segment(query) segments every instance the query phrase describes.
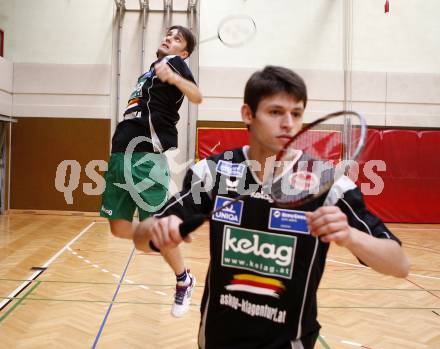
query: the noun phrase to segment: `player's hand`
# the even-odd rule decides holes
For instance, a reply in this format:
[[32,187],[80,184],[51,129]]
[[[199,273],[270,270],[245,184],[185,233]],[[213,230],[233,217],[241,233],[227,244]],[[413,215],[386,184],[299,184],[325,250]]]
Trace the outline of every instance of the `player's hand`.
[[160,250],[164,248],[177,246],[182,240],[179,231],[179,226],[181,222],[181,219],[175,216],[168,216],[168,217],[157,219],[153,223],[149,232],[149,238],[152,243]]
[[175,85],[180,78],[180,76],[176,73],[172,71],[172,70],[166,62],[167,61],[163,60],[158,63],[154,65],[155,73],[156,71],[156,76],[163,82],[167,82],[167,83]]
[[[179,230],[181,219],[176,216],[170,216],[164,218],[158,219],[151,217],[139,223],[136,228],[134,234],[133,239],[136,249],[146,253],[151,252],[150,243],[151,242],[159,249],[176,247],[182,240]],[[188,236],[183,239],[186,242],[191,242],[192,240],[190,236]]]
[[310,232],[312,236],[319,237],[321,241],[326,243],[335,242],[341,246],[345,246],[350,243],[352,236],[352,228],[348,225],[347,216],[336,206],[323,206],[312,212],[306,212],[306,216]]
[[190,236],[188,236],[183,239],[180,234],[179,227],[182,222],[180,218],[174,215],[172,215],[164,218],[155,219],[149,230],[148,236],[150,241],[154,244],[154,246],[160,250],[164,248],[170,248],[175,247],[183,241],[187,242],[191,242],[192,240]]

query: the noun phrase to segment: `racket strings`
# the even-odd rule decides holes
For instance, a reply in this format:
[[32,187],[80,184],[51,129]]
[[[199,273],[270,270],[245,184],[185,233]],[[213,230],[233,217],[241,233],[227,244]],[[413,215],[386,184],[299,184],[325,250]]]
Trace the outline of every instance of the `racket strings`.
[[[271,194],[275,201],[282,205],[293,206],[318,196],[329,190],[334,181],[347,171],[346,163],[358,154],[363,145],[362,137],[365,137],[366,125],[362,125],[359,114],[350,114],[339,113],[335,117],[323,118],[321,122],[312,123],[290,141],[278,156],[278,165],[274,170],[273,181],[271,189]],[[293,161],[300,150],[302,155],[299,160]]]
[[225,45],[233,47],[236,46],[240,46],[248,42],[256,33],[256,26],[254,21],[251,17],[244,15],[237,15],[228,17],[221,22],[218,29],[218,37]]
[[333,183],[334,171],[334,165],[328,161],[309,159],[311,160],[303,160],[299,161],[298,166],[294,166],[277,181],[273,183],[271,190],[271,195],[277,202],[282,203],[299,202],[309,197],[319,195],[320,193],[329,189],[331,183]]

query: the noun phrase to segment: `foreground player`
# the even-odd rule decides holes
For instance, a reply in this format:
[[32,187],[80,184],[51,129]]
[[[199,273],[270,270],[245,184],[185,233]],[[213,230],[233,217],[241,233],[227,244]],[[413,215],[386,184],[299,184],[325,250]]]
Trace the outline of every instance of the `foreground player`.
[[[106,188],[102,198],[101,216],[108,218],[112,234],[118,237],[132,239],[136,224],[131,220],[137,207],[140,221],[148,217],[163,205],[167,199],[169,172],[166,157],[163,153],[170,148],[177,147],[177,132],[176,125],[179,119],[178,111],[185,95],[192,103],[200,103],[203,97],[194,82],[193,75],[184,61],[192,52],[195,46],[195,38],[189,29],[181,26],[171,26],[168,30],[157,51],[158,60],[151,65],[150,70],[139,77],[137,84],[131,95],[122,121],[118,124],[112,140],[112,150],[106,175]],[[175,301],[171,311],[174,316],[182,316],[187,310],[191,290],[195,285],[195,279],[186,271],[178,247],[164,250],[162,254],[175,273],[177,278]],[[147,183],[146,189],[140,191],[137,187],[139,182]],[[130,178],[126,179],[128,172]],[[128,183],[132,180],[133,184]]]
[[[292,71],[281,67],[267,67],[252,75],[246,85],[241,115],[250,132],[250,145],[200,161],[187,173],[182,192],[167,203],[162,212],[140,224],[136,229],[134,241],[137,248],[147,252],[150,239],[159,249],[167,249],[180,243],[179,224],[196,213],[208,213],[238,195],[239,188],[260,187],[256,192],[211,217],[210,222],[210,252],[211,258],[202,301],[198,347],[212,349],[280,348],[309,349],[314,347],[320,328],[317,318],[316,292],[324,270],[326,256],[330,241],[348,249],[362,262],[379,272],[403,278],[409,273],[409,262],[397,239],[380,220],[366,209],[361,192],[348,177],[343,177],[334,184],[328,194],[294,211],[276,208],[271,198],[261,188],[265,174],[265,162],[279,152],[290,137],[300,130],[307,99],[306,87],[302,79]],[[301,231],[296,227],[288,228],[292,214],[302,218],[308,222],[308,229]]]

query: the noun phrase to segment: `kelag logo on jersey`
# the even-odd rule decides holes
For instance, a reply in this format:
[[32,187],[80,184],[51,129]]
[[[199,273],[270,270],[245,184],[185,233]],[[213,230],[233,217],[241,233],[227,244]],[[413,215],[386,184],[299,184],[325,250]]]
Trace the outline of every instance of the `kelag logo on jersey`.
[[224,229],[223,239],[222,260],[222,266],[253,271],[261,274],[291,279],[293,267],[297,237],[293,236],[270,233],[240,228],[226,225]]
[[229,161],[220,160],[217,164],[216,168],[216,172],[220,173],[227,176],[232,177],[242,178],[245,171],[245,165],[243,164],[239,164],[228,162]]
[[305,216],[305,212],[285,209],[270,208],[270,212],[268,228],[270,229],[282,231],[292,232],[304,234],[309,234],[309,231],[306,218]]
[[[214,220],[240,225],[241,221],[243,205],[243,201],[239,200],[226,207],[220,211],[215,213],[212,217],[213,221]],[[226,205],[232,199],[226,197],[218,196],[217,195],[215,203],[214,210],[218,209]]]

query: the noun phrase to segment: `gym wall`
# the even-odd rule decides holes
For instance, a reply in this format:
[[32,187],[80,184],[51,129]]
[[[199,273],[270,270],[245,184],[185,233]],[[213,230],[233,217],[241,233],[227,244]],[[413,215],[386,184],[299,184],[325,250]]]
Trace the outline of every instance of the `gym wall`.
[[[421,128],[440,129],[440,68],[438,64],[440,27],[437,17],[440,3],[435,0],[390,1],[390,13],[383,14],[384,0],[352,0],[351,57],[349,88],[344,88],[344,22],[344,1],[319,0],[311,2],[300,0],[280,0],[275,2],[226,0],[220,1],[200,0],[200,40],[216,35],[218,22],[226,15],[241,13],[251,15],[257,24],[257,35],[246,45],[239,48],[228,48],[215,39],[201,45],[199,51],[199,84],[205,100],[198,110],[198,121],[203,122],[239,122],[244,84],[251,73],[267,64],[284,65],[297,71],[306,79],[309,92],[309,101],[305,118],[306,123],[325,113],[347,106],[364,114],[370,126],[379,128],[417,130]],[[0,107],[17,118],[51,118],[63,125],[67,119],[74,119],[85,128],[92,127],[100,148],[102,161],[108,159],[110,138],[138,75],[152,63],[158,42],[166,25],[163,14],[151,13],[147,18],[144,62],[140,61],[142,24],[140,12],[127,12],[124,17],[121,42],[120,97],[116,96],[117,40],[117,18],[114,0],[87,1],[45,0],[37,2],[0,0],[0,25],[6,32],[4,67],[12,77],[11,88],[0,89]],[[195,136],[187,133],[188,113],[184,104],[179,129],[180,152],[170,153],[174,175],[172,192],[179,186],[186,165],[191,160],[185,149],[188,139]],[[22,158],[13,148],[12,176],[23,176],[17,172]],[[78,159],[93,159],[88,149],[78,146]],[[186,24],[186,15],[174,14],[172,23]],[[100,120],[93,126],[81,120]],[[55,178],[54,173],[44,180],[50,184]],[[138,6],[138,1],[127,1],[128,6]],[[15,137],[14,141],[29,145],[27,141]],[[12,200],[17,208],[24,207],[22,203]],[[62,199],[64,194],[51,188]],[[22,126],[35,127],[25,121]],[[56,126],[57,132],[66,128]],[[87,209],[79,205],[75,210]],[[174,0],[176,4],[184,1]]]
[[[0,91],[0,106],[6,115],[11,115],[19,121],[13,124],[11,134],[10,209],[41,210],[99,211],[100,196],[96,194],[98,183],[86,175],[86,165],[92,166],[95,160],[107,160],[109,152],[111,117],[110,97],[112,86],[112,50],[114,1],[54,1],[46,0],[34,2],[19,1],[0,1],[0,8],[5,10],[0,17],[0,25],[6,28],[8,34],[5,49],[6,65],[11,78],[11,89],[5,92]],[[74,184],[71,174],[77,170],[69,166],[62,172],[57,173],[57,168],[65,160],[76,161],[80,167],[79,181],[73,191],[73,201],[69,203],[65,196],[66,188]],[[102,173],[104,167],[95,166],[92,172]],[[89,196],[86,192],[96,193]],[[56,179],[59,183],[57,190]]]

